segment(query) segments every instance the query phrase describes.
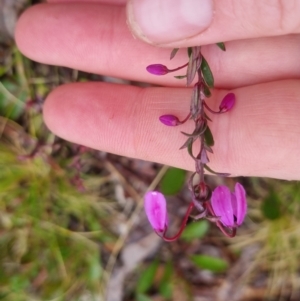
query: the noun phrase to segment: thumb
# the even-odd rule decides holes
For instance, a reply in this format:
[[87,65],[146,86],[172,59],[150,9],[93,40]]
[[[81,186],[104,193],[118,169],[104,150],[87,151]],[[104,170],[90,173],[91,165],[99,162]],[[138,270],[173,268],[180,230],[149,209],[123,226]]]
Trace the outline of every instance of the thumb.
[[127,4],[127,19],[132,31],[135,36],[149,43],[159,45],[167,44],[184,40],[200,33],[207,29],[212,21],[213,15],[213,0],[129,0]]

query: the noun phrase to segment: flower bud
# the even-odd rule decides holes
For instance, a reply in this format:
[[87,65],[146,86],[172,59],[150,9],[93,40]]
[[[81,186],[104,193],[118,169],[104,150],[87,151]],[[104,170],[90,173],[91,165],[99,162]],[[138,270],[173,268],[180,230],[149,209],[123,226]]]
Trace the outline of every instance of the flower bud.
[[144,198],[144,206],[147,217],[153,229],[157,232],[165,232],[168,226],[168,221],[166,205],[166,201],[164,195],[159,192],[155,191],[151,191],[147,193],[146,194]]
[[230,93],[226,95],[223,99],[219,107],[221,113],[222,112],[226,112],[232,109],[235,103],[235,95],[234,93]]
[[235,190],[232,194],[226,186],[219,186],[213,191],[211,199],[211,204],[214,212],[216,216],[220,217],[220,221],[224,226],[229,227],[235,227],[241,225],[245,217],[247,209],[246,193],[242,185],[237,182],[235,186]]
[[182,124],[176,116],[172,115],[163,115],[159,117],[159,119],[164,125],[171,126],[176,126]]
[[204,202],[209,200],[210,199],[212,194],[211,190],[208,185],[203,182],[201,182],[197,185],[194,185],[193,188],[194,194],[197,200],[197,201]]
[[156,75],[164,75],[168,73],[169,73],[169,69],[164,65],[160,64],[153,64],[148,66],[147,65],[146,70],[150,73]]

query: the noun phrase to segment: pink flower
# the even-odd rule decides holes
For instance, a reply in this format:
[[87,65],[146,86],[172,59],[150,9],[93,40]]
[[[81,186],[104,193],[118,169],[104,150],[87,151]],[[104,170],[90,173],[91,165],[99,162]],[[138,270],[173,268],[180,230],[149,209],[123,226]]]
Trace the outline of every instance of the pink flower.
[[182,124],[176,116],[172,115],[163,115],[159,117],[160,123],[161,121],[164,125],[171,126],[176,126],[180,124]]
[[164,75],[170,72],[170,71],[165,65],[159,64],[154,64],[147,66],[146,69],[149,73],[156,75]]
[[242,185],[237,182],[235,186],[235,190],[232,194],[226,186],[220,186],[215,189],[212,194],[211,200],[211,204],[215,214],[218,217],[220,217],[220,221],[224,226],[229,227],[235,227],[241,225],[245,217],[247,209],[246,193]]
[[219,107],[221,113],[226,112],[232,109],[235,103],[235,95],[234,93],[230,93],[226,95],[223,99]]
[[144,198],[144,206],[147,217],[153,229],[157,232],[163,232],[167,229],[168,225],[168,221],[166,205],[166,201],[164,195],[159,192],[155,191],[149,191],[151,192],[147,192]]

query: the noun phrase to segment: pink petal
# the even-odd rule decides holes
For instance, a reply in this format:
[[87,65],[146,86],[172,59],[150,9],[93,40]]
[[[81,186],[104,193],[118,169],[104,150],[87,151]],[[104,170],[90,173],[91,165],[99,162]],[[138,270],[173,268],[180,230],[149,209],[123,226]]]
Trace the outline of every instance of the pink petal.
[[237,222],[236,220],[237,225],[241,225],[245,217],[247,210],[247,205],[246,194],[245,190],[241,184],[237,183],[236,182],[235,188],[236,206],[236,214]]
[[147,65],[146,70],[150,73],[156,75],[164,75],[168,73],[169,73],[169,71],[167,67],[161,64],[153,64],[148,66]]
[[224,112],[228,111],[232,109],[235,103],[235,95],[234,93],[230,93],[226,95],[223,99],[219,107],[220,111]]
[[211,204],[216,215],[216,216],[220,217],[220,220],[225,226],[230,227],[234,226],[234,220],[232,204],[231,199],[231,193],[229,189],[225,186],[219,186],[213,191],[211,199]]
[[149,191],[151,192],[147,192],[144,198],[144,205],[146,214],[149,221],[152,227],[155,231],[162,232],[165,230],[168,224],[166,202],[164,195],[159,192],[155,191]]
[[171,126],[176,126],[180,124],[181,123],[177,117],[173,115],[163,115],[159,117],[160,123],[161,121],[164,125]]

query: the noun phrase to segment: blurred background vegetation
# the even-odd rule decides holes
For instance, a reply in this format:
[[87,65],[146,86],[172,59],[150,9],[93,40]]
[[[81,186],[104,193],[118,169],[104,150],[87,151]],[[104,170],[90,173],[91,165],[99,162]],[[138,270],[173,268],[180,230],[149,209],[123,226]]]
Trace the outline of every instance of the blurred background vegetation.
[[[8,301],[47,300],[67,301],[84,300],[106,300],[110,301],[133,300],[143,301],[154,300],[240,301],[255,300],[300,300],[300,281],[299,270],[300,248],[300,188],[299,183],[257,178],[238,179],[247,189],[249,204],[249,213],[245,223],[234,239],[225,239],[215,227],[206,221],[190,222],[180,240],[172,244],[161,241],[152,231],[145,217],[142,206],[142,197],[147,189],[159,189],[168,196],[168,207],[171,223],[170,231],[176,232],[189,201],[189,192],[185,184],[188,173],[182,170],[170,168],[149,162],[124,158],[63,141],[48,131],[43,122],[42,115],[43,102],[48,93],[58,85],[76,81],[100,81],[123,82],[119,80],[60,67],[42,65],[24,58],[15,46],[12,37],[14,21],[25,6],[41,1],[16,0],[0,0],[0,202],[0,300]],[[236,179],[209,177],[208,182],[214,187],[223,183],[232,188]]]

